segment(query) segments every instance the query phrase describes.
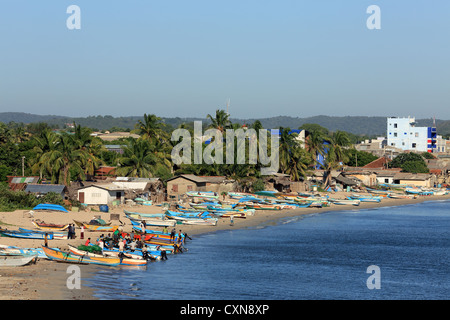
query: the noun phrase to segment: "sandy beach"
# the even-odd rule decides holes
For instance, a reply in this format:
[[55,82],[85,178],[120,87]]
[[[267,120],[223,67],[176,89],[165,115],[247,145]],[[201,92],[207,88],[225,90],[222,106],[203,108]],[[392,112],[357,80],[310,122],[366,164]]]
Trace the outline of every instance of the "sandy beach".
[[[81,290],[67,288],[66,283],[68,275],[67,270],[68,264],[39,259],[36,264],[13,268],[0,268],[0,300],[86,300],[95,299],[92,289],[82,286]],[[232,227],[228,218],[219,219],[217,226],[176,225],[176,229],[187,233],[195,242],[195,235],[221,230],[246,228],[274,222],[282,218],[305,215],[315,213],[353,209],[366,209],[379,207],[405,205],[427,201],[450,199],[450,194],[443,196],[421,196],[416,199],[395,199],[385,198],[380,203],[362,202],[359,206],[345,205],[333,205],[323,208],[301,208],[293,210],[281,210],[273,211],[269,210],[257,211],[246,219],[236,218]],[[110,221],[110,213],[120,214],[120,221],[124,223],[124,232],[131,232],[132,228],[130,223],[123,213],[123,209],[144,213],[163,213],[161,207],[155,206],[119,206],[121,207],[110,208],[109,212],[72,212],[67,213],[34,211],[34,219],[29,216],[28,211],[20,210],[13,212],[0,212],[0,219],[1,227],[16,230],[20,227],[33,229],[32,220],[37,219],[50,223],[64,224],[71,223],[75,220],[87,222],[95,216],[99,216],[106,221]],[[93,242],[102,232],[84,232],[84,239],[80,239],[80,229],[76,228],[76,239],[70,240],[49,240],[49,247],[56,247],[67,251],[67,243],[76,246],[84,243],[89,236]],[[0,237],[0,244],[31,248],[43,245],[43,240],[23,239]],[[82,276],[93,272],[101,267],[81,265]],[[344,198],[348,193],[336,193],[329,196],[337,198]],[[163,228],[154,227],[155,231]],[[119,222],[113,221],[113,225]]]

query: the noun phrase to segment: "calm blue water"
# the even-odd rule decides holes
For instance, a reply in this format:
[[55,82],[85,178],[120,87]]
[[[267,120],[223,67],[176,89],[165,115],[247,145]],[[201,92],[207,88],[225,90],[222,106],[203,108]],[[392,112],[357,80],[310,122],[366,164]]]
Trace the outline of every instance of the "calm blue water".
[[[325,212],[304,217],[280,220],[277,224],[258,228],[216,232],[196,237],[186,245],[190,252],[168,257],[167,261],[150,263],[145,270],[114,268],[103,268],[89,281],[96,290],[95,296],[101,299],[216,300],[266,300],[339,299],[449,299],[450,292],[450,201],[437,201],[404,206],[361,210]],[[369,290],[365,282],[371,274],[365,272],[370,265],[379,266],[381,288]]]

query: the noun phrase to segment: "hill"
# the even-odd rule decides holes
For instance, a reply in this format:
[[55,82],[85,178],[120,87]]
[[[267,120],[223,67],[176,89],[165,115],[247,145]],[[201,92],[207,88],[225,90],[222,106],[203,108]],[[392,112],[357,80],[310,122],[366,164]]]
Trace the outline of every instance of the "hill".
[[[334,117],[322,115],[304,118],[285,116],[280,116],[267,118],[251,119],[231,119],[232,123],[251,124],[256,120],[260,120],[264,128],[290,127],[292,129],[296,129],[306,123],[313,123],[318,124],[332,131],[340,130],[349,132],[358,135],[385,135],[386,131],[386,117],[349,116],[341,117]],[[98,130],[108,130],[114,127],[126,129],[133,129],[138,120],[142,120],[143,116],[117,117],[113,117],[108,115],[100,116],[76,117],[76,118],[53,115],[38,115],[26,113],[12,112],[4,112],[0,114],[0,122],[7,123],[12,122],[28,124],[29,123],[45,122],[51,125],[56,125],[63,128],[66,123],[75,123]],[[193,122],[199,120],[207,123],[206,116],[195,118],[182,118],[178,117],[168,118],[162,118],[166,124],[175,127],[183,123]],[[437,118],[436,122],[438,134],[443,135],[450,135],[450,120],[438,120]],[[417,126],[431,126],[434,120],[430,119],[417,119]]]

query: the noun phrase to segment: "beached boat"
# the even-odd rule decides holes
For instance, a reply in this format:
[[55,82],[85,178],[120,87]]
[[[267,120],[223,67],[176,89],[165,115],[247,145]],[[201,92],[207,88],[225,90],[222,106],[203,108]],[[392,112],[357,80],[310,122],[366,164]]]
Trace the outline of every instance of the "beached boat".
[[21,247],[2,245],[0,243],[0,251],[2,252],[20,254],[36,254],[38,258],[44,258],[46,259],[47,257],[43,251],[42,248],[19,248]]
[[381,199],[378,197],[359,197],[349,196],[351,197],[346,197],[350,200],[358,200],[362,202],[381,202]]
[[392,193],[388,195],[389,198],[396,199],[413,199],[417,197],[415,195],[401,194]]
[[26,254],[12,253],[8,253],[0,252],[0,267],[14,267],[23,266],[33,262],[36,262],[37,254]]
[[120,227],[116,225],[114,226],[109,226],[95,225],[83,223],[82,226],[88,231],[108,232],[113,232],[119,228]]
[[334,204],[339,205],[350,205],[359,206],[360,204],[360,200],[356,200],[342,199],[337,199],[329,198],[329,201]]
[[21,232],[30,233],[37,233],[45,235],[45,233],[50,234],[51,232],[52,236],[52,240],[59,240],[68,239],[68,232],[60,231],[48,231],[38,230],[34,230],[23,228],[19,228],[20,233]]
[[68,211],[63,206],[54,204],[40,204],[36,206],[31,210],[39,210],[52,211],[65,212],[67,213]]
[[146,225],[149,226],[168,227],[173,227],[176,225],[176,221],[170,219],[164,220],[148,218],[140,219],[136,219],[129,217],[127,218],[133,223],[139,224],[144,221],[145,221]]
[[[0,234],[3,236],[16,238],[29,239],[44,239],[45,237],[45,231],[44,233],[38,232],[28,232],[16,230],[2,230],[4,229],[0,230]],[[48,240],[52,240],[54,235],[50,232],[47,233],[47,238]]]
[[[119,258],[118,255],[114,257],[120,259],[120,265],[140,266],[144,266],[147,265],[147,261],[141,258],[143,257],[141,255],[140,258],[136,259],[137,258],[127,257],[129,255],[127,254],[126,253],[124,258]],[[71,253],[77,256],[87,256],[91,258],[110,258],[111,256],[109,257],[105,255],[93,253],[88,251],[82,250],[79,249],[71,245],[68,245],[69,249]]]
[[154,219],[164,219],[165,215],[164,213],[144,213],[134,212],[126,210],[124,210],[125,215],[132,218],[137,219],[151,218]]
[[219,197],[219,195],[218,194],[214,192],[204,191],[189,191],[185,193],[188,197],[195,197],[211,199],[218,199]]
[[43,247],[43,250],[49,259],[61,262],[80,264],[91,264],[107,266],[116,266],[120,264],[120,258],[106,257],[99,258],[93,257],[72,255],[71,253],[67,253],[62,251],[58,249],[53,248]]
[[102,219],[93,219],[88,222],[81,221],[75,220],[73,220],[76,226],[80,227],[84,224],[94,225],[109,226],[111,225],[111,222],[107,222]]
[[36,228],[41,230],[56,231],[62,231],[68,228],[69,224],[60,224],[46,223],[42,221],[38,220],[34,220],[30,222],[36,227]]

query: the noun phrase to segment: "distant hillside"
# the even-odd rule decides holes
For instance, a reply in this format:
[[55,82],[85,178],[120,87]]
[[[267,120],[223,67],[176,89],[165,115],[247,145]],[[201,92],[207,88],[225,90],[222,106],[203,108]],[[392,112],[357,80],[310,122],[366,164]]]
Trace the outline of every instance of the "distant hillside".
[[[386,117],[367,117],[359,116],[333,117],[322,115],[304,118],[284,116],[256,119],[231,119],[232,123],[251,124],[256,120],[259,120],[265,128],[289,127],[292,129],[296,129],[306,123],[313,123],[321,125],[331,131],[341,130],[360,135],[385,135],[386,131]],[[8,112],[0,113],[0,122],[7,123],[12,122],[29,124],[27,123],[45,122],[51,125],[58,125],[61,129],[67,123],[75,123],[99,130],[107,130],[116,127],[118,128],[133,129],[138,120],[142,120],[143,116],[117,117],[107,116],[94,116],[74,118],[54,115],[39,115],[24,113]],[[206,116],[195,118],[181,118],[177,117],[171,118],[162,118],[166,124],[176,127],[181,124],[191,122],[197,120],[207,122]],[[450,120],[436,120],[438,134],[443,135],[450,135]],[[417,119],[417,126],[431,126],[434,121],[431,119]]]

